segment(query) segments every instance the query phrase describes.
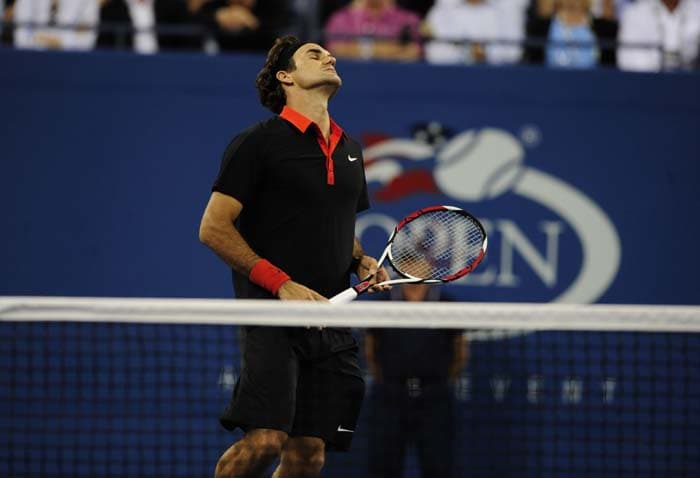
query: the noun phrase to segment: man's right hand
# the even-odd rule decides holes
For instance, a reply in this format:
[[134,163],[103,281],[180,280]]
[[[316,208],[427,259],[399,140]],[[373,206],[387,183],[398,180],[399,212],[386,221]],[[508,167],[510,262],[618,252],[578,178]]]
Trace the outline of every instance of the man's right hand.
[[291,280],[289,280],[280,287],[277,294],[280,300],[300,300],[323,301],[328,301],[328,299],[313,290]]

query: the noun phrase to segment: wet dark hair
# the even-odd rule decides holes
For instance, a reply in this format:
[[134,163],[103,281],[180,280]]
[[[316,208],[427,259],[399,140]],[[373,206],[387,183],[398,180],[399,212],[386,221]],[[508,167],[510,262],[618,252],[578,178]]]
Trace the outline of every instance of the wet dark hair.
[[290,71],[295,70],[296,66],[292,57],[295,51],[303,44],[299,39],[294,36],[289,35],[277,39],[269,51],[264,66],[257,76],[256,81],[256,86],[262,105],[279,115],[286,103],[286,96],[281,84],[276,77],[277,72],[281,70]]

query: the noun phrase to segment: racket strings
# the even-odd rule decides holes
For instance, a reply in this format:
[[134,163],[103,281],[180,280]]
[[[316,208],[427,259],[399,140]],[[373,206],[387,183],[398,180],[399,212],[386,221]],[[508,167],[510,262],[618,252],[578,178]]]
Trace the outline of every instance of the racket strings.
[[403,274],[422,279],[442,279],[458,273],[471,265],[481,256],[484,237],[483,230],[469,217],[453,211],[443,210],[424,214],[407,223],[397,232],[391,247],[391,261],[395,268]]

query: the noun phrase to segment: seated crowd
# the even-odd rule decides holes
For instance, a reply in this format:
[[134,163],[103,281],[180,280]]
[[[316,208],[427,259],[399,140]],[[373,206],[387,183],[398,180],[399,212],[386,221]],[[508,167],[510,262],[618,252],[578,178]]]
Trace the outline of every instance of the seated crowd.
[[700,43],[700,0],[95,0],[0,0],[2,42],[19,48],[84,50],[96,48],[130,49],[145,54],[161,51],[204,51],[210,53],[233,51],[266,51],[278,35],[294,34],[305,40],[321,42],[337,56],[359,60],[422,61],[437,64],[543,64],[557,68],[618,67],[625,70],[655,71],[697,68]]

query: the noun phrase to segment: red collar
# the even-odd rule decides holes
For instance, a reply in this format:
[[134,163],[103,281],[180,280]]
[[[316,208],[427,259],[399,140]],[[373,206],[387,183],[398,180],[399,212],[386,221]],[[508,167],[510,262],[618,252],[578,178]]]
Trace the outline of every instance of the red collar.
[[327,176],[326,180],[327,184],[331,185],[335,184],[334,166],[332,156],[344,133],[342,129],[330,118],[330,136],[327,143],[317,125],[304,115],[285,105],[279,116],[295,126],[300,132],[305,133],[312,124],[315,126],[317,139],[319,146],[324,154],[325,158]]
[[[300,132],[305,133],[310,125],[314,124],[312,120],[290,107],[285,105],[279,116],[295,126]],[[331,136],[341,136],[344,132],[340,126],[330,117]]]

